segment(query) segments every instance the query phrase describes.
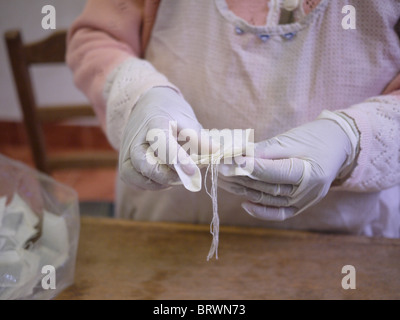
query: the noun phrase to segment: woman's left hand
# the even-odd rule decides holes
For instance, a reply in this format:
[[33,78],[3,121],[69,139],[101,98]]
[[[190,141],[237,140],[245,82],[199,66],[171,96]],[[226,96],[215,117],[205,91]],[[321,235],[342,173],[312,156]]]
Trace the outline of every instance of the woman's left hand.
[[339,112],[324,111],[317,119],[273,138],[255,144],[254,158],[246,158],[245,161],[254,161],[254,170],[247,176],[240,176],[224,177],[222,173],[230,171],[229,165],[220,164],[221,179],[219,185],[224,189],[237,195],[243,196],[248,200],[241,205],[250,215],[260,219],[282,221],[295,215],[320,201],[327,193],[333,181],[348,175],[352,169],[357,153],[359,136],[353,120]]

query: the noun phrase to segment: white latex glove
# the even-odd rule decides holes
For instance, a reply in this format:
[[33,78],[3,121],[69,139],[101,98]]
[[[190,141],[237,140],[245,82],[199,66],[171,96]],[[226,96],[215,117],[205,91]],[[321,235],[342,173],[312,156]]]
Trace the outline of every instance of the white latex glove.
[[[121,179],[130,186],[142,189],[155,190],[165,189],[173,185],[181,183],[180,179],[189,177],[196,181],[201,179],[200,171],[194,162],[179,144],[177,135],[172,132],[178,133],[184,129],[191,129],[199,135],[201,127],[190,105],[173,89],[166,87],[157,87],[151,89],[141,97],[132,110],[123,133],[119,159],[119,171]],[[150,146],[155,141],[165,148],[165,152],[154,153]],[[158,140],[153,138],[149,140],[157,132],[167,138]],[[175,129],[170,127],[171,123],[177,124]]]
[[[246,197],[247,201],[242,204],[243,208],[251,215],[257,218],[268,220],[282,221],[299,213],[320,201],[327,193],[333,181],[344,177],[350,173],[356,158],[359,139],[358,132],[352,119],[338,112],[323,111],[316,121],[308,123],[268,140],[256,143],[254,153],[254,159],[249,158],[245,161],[254,161],[254,170],[246,176],[221,177],[219,184],[222,188],[234,194]],[[219,169],[222,174],[228,175],[232,170],[231,166],[222,164]]]

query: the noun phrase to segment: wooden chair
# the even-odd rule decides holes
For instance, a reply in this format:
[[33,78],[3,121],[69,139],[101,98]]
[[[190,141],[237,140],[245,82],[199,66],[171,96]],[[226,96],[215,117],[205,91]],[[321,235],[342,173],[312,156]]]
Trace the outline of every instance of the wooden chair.
[[49,174],[54,170],[68,168],[115,166],[117,162],[117,153],[112,151],[69,152],[64,154],[49,154],[46,152],[45,139],[43,129],[43,124],[47,123],[63,121],[81,117],[94,116],[94,112],[90,106],[83,105],[77,106],[60,105],[54,106],[38,106],[35,98],[32,84],[32,80],[29,69],[31,65],[38,64],[44,64],[65,63],[66,41],[66,30],[58,31],[40,41],[32,43],[23,43],[20,30],[10,30],[4,34],[19,100],[23,115],[24,123],[28,137],[35,165],[38,170]]

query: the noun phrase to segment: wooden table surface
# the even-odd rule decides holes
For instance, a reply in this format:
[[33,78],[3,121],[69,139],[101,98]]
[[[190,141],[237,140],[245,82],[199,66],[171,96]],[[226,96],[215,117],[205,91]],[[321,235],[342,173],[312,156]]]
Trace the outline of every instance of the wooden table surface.
[[[103,218],[87,218],[82,218],[80,241],[76,264],[75,284],[63,291],[56,299],[234,299],[400,299],[400,240],[317,234],[313,233],[249,228],[221,227],[220,234],[219,259],[206,262],[206,257],[212,240],[208,226],[164,223],[126,221]],[[356,270],[356,290],[343,290],[341,283],[344,276],[341,272],[344,265],[353,265]]]

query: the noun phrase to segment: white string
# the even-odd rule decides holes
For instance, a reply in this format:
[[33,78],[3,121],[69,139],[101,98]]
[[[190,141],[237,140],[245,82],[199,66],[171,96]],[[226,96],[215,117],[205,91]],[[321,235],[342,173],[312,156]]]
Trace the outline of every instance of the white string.
[[[211,161],[206,170],[205,175],[204,184],[206,193],[209,195],[212,200],[213,217],[210,226],[210,233],[212,234],[213,238],[209,252],[207,257],[207,261],[209,261],[215,253],[215,258],[218,259],[219,232],[219,226],[218,203],[217,191],[218,187],[218,164],[224,155],[220,155],[219,157],[214,157],[214,155],[211,155]],[[210,169],[211,173],[211,191],[208,190],[207,185],[207,177]]]

